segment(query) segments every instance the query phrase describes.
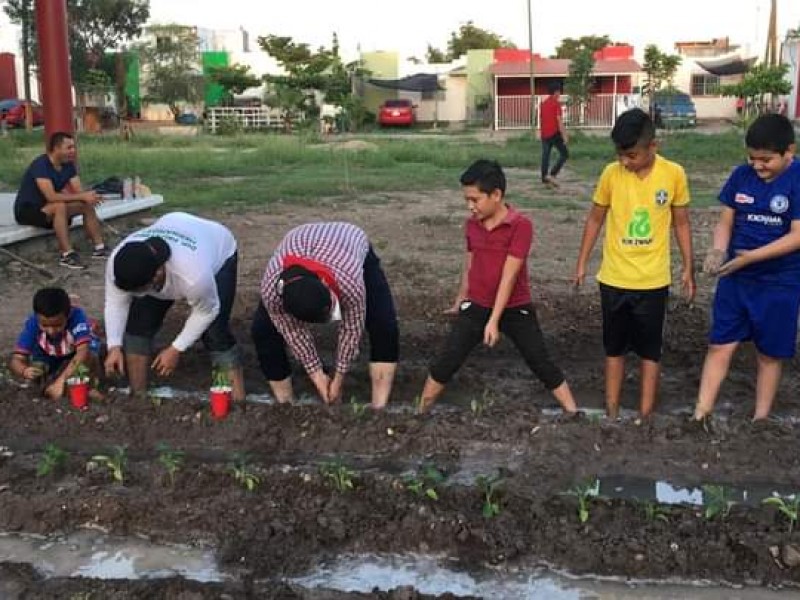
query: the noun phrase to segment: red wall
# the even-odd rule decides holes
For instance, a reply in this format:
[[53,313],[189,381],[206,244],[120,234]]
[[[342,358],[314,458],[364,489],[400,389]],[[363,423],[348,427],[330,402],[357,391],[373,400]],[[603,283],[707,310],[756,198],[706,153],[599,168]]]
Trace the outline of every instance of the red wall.
[[[523,77],[500,77],[498,80],[498,95],[503,96],[530,96],[530,82],[529,78]],[[608,94],[614,94],[614,76],[604,76],[596,78],[596,83],[592,90],[593,93]],[[535,90],[537,95],[549,95],[548,87],[551,82],[558,81],[563,85],[563,78],[535,78]],[[632,88],[630,76],[617,76],[617,93],[622,94],[626,94],[631,93]]]
[[18,98],[16,70],[15,67],[15,58],[14,54],[8,53],[0,53],[0,99]]

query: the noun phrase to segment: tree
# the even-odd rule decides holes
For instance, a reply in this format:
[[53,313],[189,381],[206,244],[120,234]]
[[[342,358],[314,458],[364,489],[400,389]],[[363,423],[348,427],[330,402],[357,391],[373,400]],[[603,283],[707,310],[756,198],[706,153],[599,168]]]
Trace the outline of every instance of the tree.
[[778,96],[790,94],[792,90],[792,85],[786,78],[789,67],[786,63],[775,66],[771,66],[764,64],[755,65],[745,74],[741,82],[737,84],[723,86],[720,91],[723,96],[744,98],[749,101],[745,103],[745,107],[754,107],[760,112],[766,109],[765,95]]
[[223,88],[227,103],[232,103],[234,94],[241,94],[247,89],[259,86],[263,81],[251,73],[248,65],[235,64],[228,66],[222,66],[212,67],[210,74],[211,79]]
[[449,62],[466,54],[468,50],[481,49],[515,48],[514,44],[495,33],[477,26],[471,21],[461,25],[458,31],[451,32],[447,47],[447,52],[438,49],[428,45],[427,55],[429,62]]
[[321,47],[314,51],[305,43],[297,43],[290,37],[271,35],[258,37],[258,42],[262,49],[275,59],[285,71],[286,75],[267,75],[265,79],[271,90],[267,103],[283,108],[288,125],[299,115],[317,111],[316,94],[324,97],[325,101],[332,104],[343,105],[351,95],[353,78],[364,74],[357,63],[343,64],[338,52],[338,37],[334,34],[332,47],[328,49]]
[[[107,51],[118,48],[123,43],[139,36],[150,15],[149,0],[69,0],[67,3],[69,34],[71,74],[74,82],[81,83],[90,69],[98,69],[103,56]],[[33,4],[33,0],[6,0],[4,10],[12,22],[23,27],[23,57],[26,51],[31,62],[36,62],[38,54],[36,40],[36,31]]]
[[430,63],[444,63],[449,62],[448,58],[447,53],[428,44],[426,55],[426,60]]
[[150,26],[147,30],[152,39],[150,43],[144,44],[139,48],[146,87],[145,100],[149,102],[159,102],[167,104],[176,118],[180,113],[180,102],[195,103],[202,99],[204,79],[198,65],[199,53],[199,41],[193,28],[175,24]]
[[678,68],[682,61],[681,55],[669,55],[659,50],[657,46],[651,44],[645,47],[643,71],[645,72],[646,78],[643,88],[643,92],[649,96],[651,110],[654,106],[654,100],[656,92],[660,91],[666,82],[668,91],[674,89],[673,81]]
[[591,54],[612,44],[610,37],[606,35],[599,36],[595,35],[588,35],[577,38],[563,38],[556,50],[555,54],[553,58],[566,59],[573,59],[579,55],[583,50],[589,50]]
[[591,92],[594,82],[593,70],[595,63],[593,55],[594,51],[590,48],[586,47],[579,50],[570,63],[568,76],[565,82],[565,91],[569,98],[569,104],[580,106],[581,118],[581,122],[583,122],[583,114],[588,103],[591,99]]

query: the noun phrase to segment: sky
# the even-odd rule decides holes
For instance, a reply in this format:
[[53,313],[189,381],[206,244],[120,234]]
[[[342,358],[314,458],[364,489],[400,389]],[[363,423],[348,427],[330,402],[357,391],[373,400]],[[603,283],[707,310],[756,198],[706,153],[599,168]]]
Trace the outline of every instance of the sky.
[[[344,54],[353,54],[359,46],[363,51],[396,50],[403,56],[423,57],[428,43],[444,48],[450,33],[469,20],[510,40],[521,48],[528,48],[527,0],[298,0],[294,1],[272,0],[151,0],[151,19],[156,22],[179,22],[214,29],[237,29],[242,25],[254,36],[269,34],[287,35],[314,46],[330,44],[332,32],[337,32]],[[771,0],[660,0],[653,2],[637,2],[633,0],[532,0],[534,51],[544,55],[552,54],[561,39],[589,34],[608,35],[615,41],[633,43],[639,55],[646,44],[655,43],[665,51],[674,51],[674,41],[705,40],[729,36],[731,41],[763,55]],[[778,31],[780,40],[787,29],[800,26],[800,0],[778,0]]]

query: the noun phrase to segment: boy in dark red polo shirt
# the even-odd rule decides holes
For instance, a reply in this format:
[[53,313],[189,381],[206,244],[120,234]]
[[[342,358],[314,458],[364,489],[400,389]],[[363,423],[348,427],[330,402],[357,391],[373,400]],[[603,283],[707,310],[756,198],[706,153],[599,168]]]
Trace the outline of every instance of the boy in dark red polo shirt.
[[532,302],[527,263],[527,257],[532,242],[533,228],[530,220],[505,203],[506,178],[501,167],[496,161],[478,160],[463,173],[460,180],[471,217],[467,219],[465,227],[467,248],[461,282],[454,304],[447,312],[458,315],[443,349],[432,365],[421,396],[420,411],[427,411],[443,392],[447,383],[461,366],[474,347],[481,342],[493,348],[499,340],[501,331],[511,339],[532,371],[553,394],[567,413],[577,412],[574,399],[562,372],[549,358]]
[[[554,82],[550,84],[548,90],[550,94],[542,103],[540,107],[540,135],[542,146],[541,169],[541,179],[543,183],[558,188],[556,177],[565,164],[569,156],[569,152],[567,148],[568,136],[562,118],[562,109],[560,101],[560,85]],[[559,156],[555,165],[550,170],[550,158],[553,147],[557,150]]]

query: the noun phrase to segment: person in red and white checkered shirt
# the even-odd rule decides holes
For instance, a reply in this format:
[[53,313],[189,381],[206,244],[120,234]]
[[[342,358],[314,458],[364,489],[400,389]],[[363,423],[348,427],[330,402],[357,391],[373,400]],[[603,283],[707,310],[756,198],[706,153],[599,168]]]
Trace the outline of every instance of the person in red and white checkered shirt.
[[[358,354],[362,334],[366,328],[370,341],[370,369],[373,408],[384,408],[391,392],[398,358],[399,335],[394,303],[388,283],[365,232],[356,226],[345,222],[328,222],[302,225],[288,232],[275,251],[269,262],[261,284],[261,302],[254,316],[252,334],[261,368],[278,402],[290,402],[294,398],[287,348],[309,375],[323,401],[331,403],[340,401],[345,376]],[[338,341],[333,375],[329,376],[325,371],[314,341],[311,324],[339,322]]]

